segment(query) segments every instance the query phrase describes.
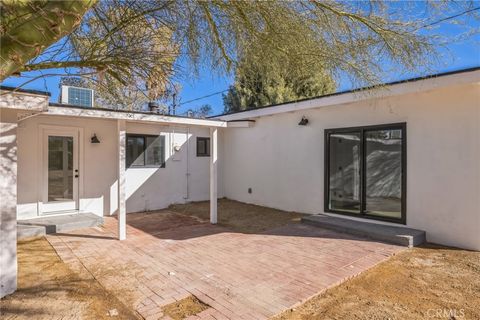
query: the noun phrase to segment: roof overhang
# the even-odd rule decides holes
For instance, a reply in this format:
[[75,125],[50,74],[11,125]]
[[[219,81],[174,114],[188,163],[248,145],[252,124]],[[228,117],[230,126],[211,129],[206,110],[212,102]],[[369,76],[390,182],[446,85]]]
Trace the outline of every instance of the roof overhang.
[[477,67],[477,69],[443,75],[415,80],[396,83],[377,88],[346,92],[342,92],[321,97],[304,100],[302,101],[264,107],[241,112],[217,116],[211,118],[227,121],[243,120],[284,113],[345,104],[354,102],[385,98],[400,95],[424,92],[445,87],[475,83],[480,83],[480,71]]
[[0,90],[0,108],[26,112],[31,113],[36,113],[46,111],[48,108],[48,103],[49,97],[46,95],[27,92],[18,92],[7,90]]
[[123,120],[134,122],[157,123],[173,125],[199,126],[208,127],[227,127],[227,123],[225,121],[212,119],[202,119],[183,117],[179,117],[157,114],[140,113],[134,112],[100,109],[90,108],[76,108],[68,106],[54,106],[50,105],[47,111],[43,113],[44,115],[55,116],[80,117],[89,118]]
[[255,123],[255,120],[234,120],[230,121],[227,121],[227,127],[230,128],[244,128],[253,127]]

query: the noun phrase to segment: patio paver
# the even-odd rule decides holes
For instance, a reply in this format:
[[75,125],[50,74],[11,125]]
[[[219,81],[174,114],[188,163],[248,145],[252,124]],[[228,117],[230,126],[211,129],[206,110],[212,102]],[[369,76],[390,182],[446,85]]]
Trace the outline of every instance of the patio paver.
[[118,242],[115,238],[117,222],[114,217],[105,217],[105,226],[46,236],[64,262],[85,277],[96,277],[101,285],[146,319],[163,319],[162,307],[193,294],[201,301],[212,307],[196,315],[193,319],[265,319],[305,301],[312,296],[359,273],[380,262],[404,248],[312,226],[294,223],[258,234],[236,233],[224,227],[211,225],[196,218],[166,211],[149,214],[144,213],[127,215],[127,240]]

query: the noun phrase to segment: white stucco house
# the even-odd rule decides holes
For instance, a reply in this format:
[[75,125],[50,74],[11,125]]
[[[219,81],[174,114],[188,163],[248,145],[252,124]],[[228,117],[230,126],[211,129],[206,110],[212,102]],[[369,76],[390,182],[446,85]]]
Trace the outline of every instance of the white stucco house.
[[216,199],[222,197],[289,211],[329,215],[379,224],[404,226],[424,230],[430,242],[476,250],[480,250],[480,67],[389,84],[383,89],[342,92],[326,96],[204,119],[177,117],[145,112],[131,112],[49,103],[48,93],[28,90],[18,90],[2,87],[0,98],[0,129],[1,297],[16,289],[16,221],[44,216],[88,212],[99,216],[118,215],[120,240],[125,238],[125,213],[153,210],[188,201],[211,200],[211,222],[216,224]]

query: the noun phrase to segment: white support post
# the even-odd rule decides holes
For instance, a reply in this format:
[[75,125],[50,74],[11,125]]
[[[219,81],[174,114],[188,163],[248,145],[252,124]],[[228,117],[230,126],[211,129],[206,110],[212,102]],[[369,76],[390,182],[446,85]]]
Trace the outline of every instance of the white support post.
[[210,146],[211,150],[210,155],[210,220],[211,224],[217,224],[217,182],[218,148],[218,128],[210,128]]
[[126,240],[126,196],[125,183],[126,149],[126,124],[125,120],[118,120],[117,124],[118,140],[118,240]]

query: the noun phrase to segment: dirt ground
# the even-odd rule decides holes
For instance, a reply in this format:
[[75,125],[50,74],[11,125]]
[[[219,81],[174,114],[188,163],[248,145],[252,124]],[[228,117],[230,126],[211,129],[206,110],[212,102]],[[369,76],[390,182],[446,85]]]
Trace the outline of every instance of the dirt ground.
[[15,293],[4,298],[0,302],[1,319],[139,319],[136,315],[112,295],[106,292],[94,278],[84,279],[68,268],[66,264],[62,262],[45,237],[28,241],[19,242],[17,247],[18,253],[18,289]]
[[330,289],[300,306],[277,316],[275,320],[336,319],[480,319],[480,252],[469,251],[430,245],[404,251],[385,262],[338,286]]
[[186,298],[166,306],[163,309],[164,313],[170,317],[174,320],[181,320],[193,315],[195,315],[209,308],[209,306],[203,303],[193,296],[191,296]]
[[[259,233],[271,229],[277,228],[293,222],[300,222],[301,217],[305,214],[293,212],[288,212],[279,210],[235,201],[221,198],[218,202],[218,225],[226,227],[236,232],[249,233]],[[168,210],[183,214],[191,215],[207,221],[209,220],[209,202],[206,201],[170,206]]]
[[[423,247],[407,250],[356,277],[326,291],[303,304],[276,317],[274,320],[332,319],[480,319],[480,252],[476,252],[428,245]],[[93,278],[81,277],[72,271],[62,262],[45,238],[18,243],[19,273],[18,283],[19,291],[1,300],[0,305],[1,319],[137,319],[137,315],[109,293]],[[219,224],[236,232],[251,233],[261,232],[291,223],[298,223],[302,215],[223,199],[219,201],[219,208],[218,212]],[[173,205],[167,210],[208,220],[209,216],[209,202],[199,202],[185,205]],[[174,319],[180,319],[184,316],[198,313],[199,307],[193,299],[179,306],[171,305],[164,311]]]
[[[275,320],[342,319],[422,319],[428,318],[437,319],[480,319],[480,252],[476,252],[432,245],[425,246],[408,250],[397,255],[389,260],[338,286],[330,289],[293,310],[288,311],[278,316]],[[219,224],[239,232],[250,233],[260,232],[294,222],[299,222],[303,214],[288,212],[223,199],[218,202],[218,214]],[[193,215],[205,220],[209,219],[209,202],[198,202],[184,205],[172,205],[169,210],[184,214]]]

